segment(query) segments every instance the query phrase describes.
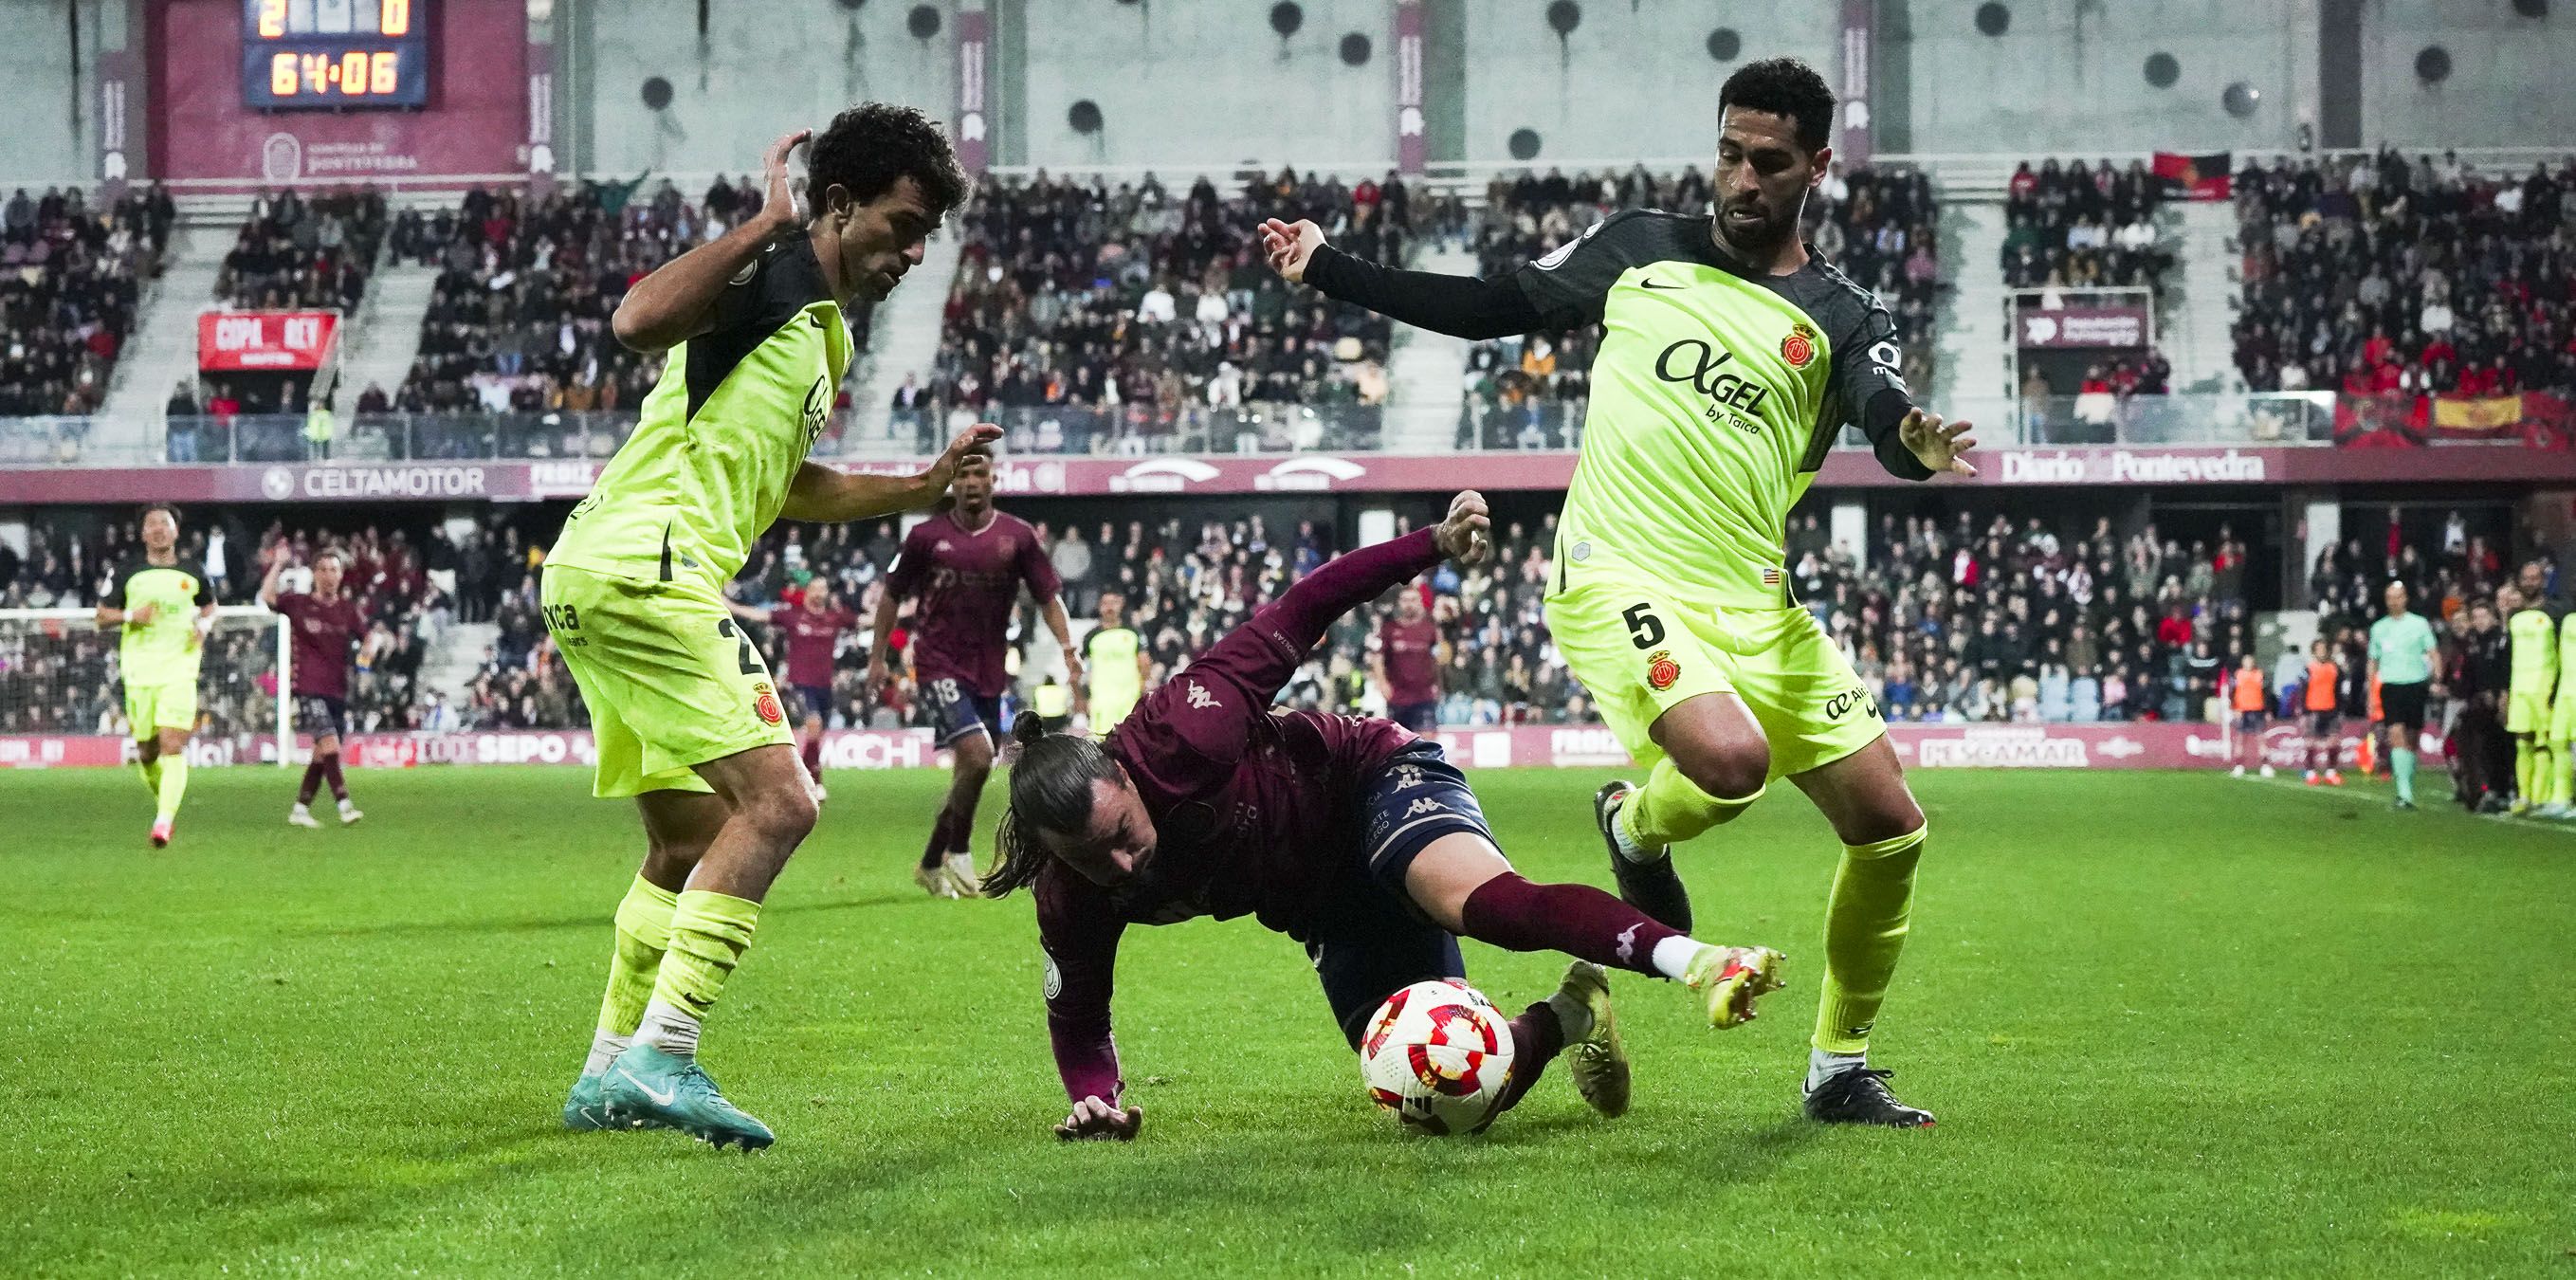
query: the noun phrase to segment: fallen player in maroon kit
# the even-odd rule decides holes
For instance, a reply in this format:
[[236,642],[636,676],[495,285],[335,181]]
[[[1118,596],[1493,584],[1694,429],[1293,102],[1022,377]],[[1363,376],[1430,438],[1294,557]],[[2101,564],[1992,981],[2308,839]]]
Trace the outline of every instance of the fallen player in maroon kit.
[[1577,1091],[1607,1116],[1626,1110],[1629,1072],[1610,1017],[1604,965],[1684,981],[1705,998],[1712,1025],[1729,1028],[1753,1017],[1755,999],[1779,986],[1777,952],[1697,943],[1591,885],[1534,884],[1511,872],[1463,778],[1434,745],[1389,720],[1270,709],[1273,700],[1334,620],[1433,567],[1443,555],[1468,564],[1484,555],[1488,517],[1481,497],[1460,493],[1442,524],[1325,564],[1167,681],[1102,741],[1023,728],[1000,838],[1001,858],[983,880],[989,897],[1032,888],[1047,965],[1045,992],[1054,1057],[1074,1110],[1055,1130],[1061,1137],[1134,1137],[1142,1109],[1119,1106],[1122,1080],[1109,1017],[1115,957],[1125,926],[1254,914],[1263,925],[1304,942],[1343,1035],[1356,1049],[1366,1020],[1391,993],[1418,980],[1465,977],[1459,935],[1511,950],[1559,950],[1578,958],[1560,992],[1511,1020],[1515,1064],[1497,1111],[1517,1103],[1550,1059],[1572,1044]]

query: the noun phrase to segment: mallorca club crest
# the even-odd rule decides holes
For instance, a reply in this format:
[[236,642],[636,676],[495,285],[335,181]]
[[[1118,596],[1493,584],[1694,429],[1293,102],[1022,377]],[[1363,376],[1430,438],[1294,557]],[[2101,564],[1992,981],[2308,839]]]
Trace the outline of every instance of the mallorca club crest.
[[782,723],[784,718],[783,706],[772,685],[765,680],[754,684],[754,709],[759,718],[766,724],[775,725]]
[[1784,359],[1795,369],[1804,369],[1813,359],[1816,352],[1815,340],[1818,332],[1803,320],[1794,322],[1790,332],[1782,341],[1780,349]]
[[1656,650],[1650,655],[1646,680],[1652,690],[1659,692],[1669,689],[1679,679],[1681,668],[1669,650]]

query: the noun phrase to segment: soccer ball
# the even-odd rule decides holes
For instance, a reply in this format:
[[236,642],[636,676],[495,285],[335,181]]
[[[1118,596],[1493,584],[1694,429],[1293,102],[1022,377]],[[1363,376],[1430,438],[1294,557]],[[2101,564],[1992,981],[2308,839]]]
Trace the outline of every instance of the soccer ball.
[[1486,997],[1461,981],[1443,979],[1416,983],[1393,993],[1370,1020],[1359,1050],[1363,1081],[1374,1101],[1405,1125],[1435,1135],[1481,1132],[1492,1122],[1514,1061],[1513,1038],[1506,1019]]

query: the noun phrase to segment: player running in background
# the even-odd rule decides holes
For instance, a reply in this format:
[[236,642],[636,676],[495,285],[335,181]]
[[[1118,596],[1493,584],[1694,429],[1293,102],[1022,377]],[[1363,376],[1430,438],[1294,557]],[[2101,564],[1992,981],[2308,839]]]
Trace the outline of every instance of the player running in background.
[[[2515,745],[2515,768],[2518,792],[2509,812],[2544,817],[2562,817],[2568,810],[2557,780],[2566,772],[2557,762],[2547,738],[2558,677],[2558,627],[2554,619],[2525,592],[2511,587],[2499,589],[2499,607],[2504,610],[2511,655],[2511,670],[2504,724]],[[2514,603],[2506,604],[2508,590]]]
[[1948,424],[1912,404],[1891,316],[1868,291],[1811,255],[1797,234],[1806,195],[1829,173],[1834,96],[1818,73],[1793,58],[1749,63],[1721,88],[1716,217],[1639,210],[1614,214],[1574,241],[1502,278],[1478,279],[1388,269],[1330,249],[1312,222],[1263,227],[1273,269],[1340,299],[1431,330],[1474,339],[1602,324],[1578,462],[1558,532],[1547,614],[1554,642],[1630,755],[1651,771],[1642,788],[1614,782],[1596,797],[1595,811],[1623,897],[1667,925],[1687,929],[1691,910],[1669,849],[1739,815],[1778,777],[1792,779],[1841,837],[1840,863],[1827,904],[1825,989],[1811,1043],[1803,1109],[1817,1121],[1927,1125],[1930,1113],[1900,1104],[1866,1060],[1867,1044],[1904,943],[1926,828],[1869,691],[1819,623],[1792,598],[1784,570],[1785,519],[1847,423],[1859,424],[1886,469],[1910,480],[1973,471],[1967,422]]
[[799,607],[783,612],[771,610],[764,621],[786,632],[786,678],[796,697],[801,728],[799,747],[801,762],[813,780],[817,802],[827,798],[822,772],[822,747],[832,702],[831,688],[839,639],[857,624],[856,614],[840,604],[819,576],[806,584]]
[[1388,704],[1388,718],[1420,735],[1438,731],[1439,674],[1446,661],[1438,627],[1430,617],[1418,588],[1409,587],[1399,593],[1394,614],[1380,625],[1369,655],[1370,670]]
[[1686,982],[1702,999],[1712,1024],[1724,1029],[1752,1018],[1756,999],[1779,985],[1777,952],[1702,944],[1589,885],[1531,883],[1511,871],[1461,773],[1429,742],[1384,719],[1272,710],[1277,695],[1333,623],[1352,609],[1450,559],[1469,564],[1486,554],[1488,515],[1480,496],[1458,494],[1442,524],[1330,560],[1171,677],[1105,740],[1022,731],[990,894],[1032,888],[1046,968],[1047,1019],[1056,1062],[1073,1110],[1056,1131],[1061,1137],[1134,1137],[1142,1109],[1125,1106],[1109,1007],[1118,948],[1126,926],[1247,915],[1304,943],[1336,1022],[1355,1049],[1368,1018],[1393,992],[1420,980],[1465,977],[1459,935],[1511,950],[1559,950],[1578,957],[1558,993],[1513,1019],[1514,1069],[1499,1106],[1517,1103],[1547,1063],[1571,1044],[1578,1092],[1606,1116],[1628,1105],[1628,1066],[1611,1017],[1604,964]]
[[695,1059],[702,1026],[753,937],[761,900],[816,820],[816,806],[763,660],[721,593],[775,519],[834,522],[871,518],[936,502],[963,461],[1000,434],[991,426],[970,427],[930,469],[911,477],[852,475],[807,460],[851,357],[846,307],[855,299],[882,299],[922,257],[925,238],[968,189],[942,128],[913,109],[869,103],[842,112],[812,144],[808,214],[789,187],[788,154],[808,133],[780,138],[764,160],[765,203],[744,223],[654,271],[627,291],[612,320],[617,338],[636,351],[669,353],[633,429],[552,546],[541,584],[542,614],[590,710],[597,747],[596,796],[636,799],[648,850],[616,916],[616,944],[592,1049],[563,1109],[567,1127],[672,1126],[715,1145],[768,1146],[772,1131],[728,1102]]
[[1111,728],[1124,719],[1141,698],[1150,670],[1150,659],[1138,634],[1124,623],[1125,596],[1115,590],[1102,593],[1098,603],[1098,623],[1082,640],[1083,668],[1088,680],[1075,686],[1083,690],[1082,706],[1092,736],[1105,736]]
[[2388,737],[2388,754],[2395,791],[2395,807],[2400,810],[2415,810],[2413,783],[2421,735],[2433,685],[2441,678],[2439,642],[2428,620],[2410,610],[2409,591],[2403,582],[2391,582],[2384,591],[2385,615],[2371,624],[2368,642],[2368,676],[2377,688]]
[[2274,777],[2274,769],[2264,757],[2263,734],[2266,722],[2267,697],[2263,675],[2252,653],[2248,652],[2241,657],[2239,666],[2229,680],[2229,698],[2235,721],[2239,758],[2232,770],[2232,777],[2246,777],[2249,763],[2259,767],[2259,777]]
[[368,623],[355,601],[342,593],[345,559],[337,550],[325,550],[314,556],[311,592],[283,592],[280,583],[290,558],[282,546],[262,580],[259,601],[286,619],[291,631],[290,668],[297,731],[312,738],[312,752],[287,821],[298,827],[317,828],[322,825],[309,813],[309,804],[326,781],[335,799],[341,824],[354,824],[364,816],[351,800],[344,777],[341,748],[347,725],[346,706],[349,667],[356,646]]
[[2339,748],[2339,689],[2343,671],[2333,660],[2330,642],[2321,636],[2312,641],[2301,696],[2308,761],[2303,777],[2304,785],[2343,785],[2338,764]]
[[1073,645],[1056,575],[1034,527],[993,507],[990,465],[976,464],[959,471],[950,504],[910,529],[881,596],[875,619],[868,678],[871,689],[884,689],[891,676],[889,644],[902,600],[916,599],[910,648],[916,690],[942,746],[952,750],[952,782],[916,868],[915,881],[935,897],[974,897],[980,890],[970,849],[976,811],[1002,732],[1000,701],[1010,681],[1005,665],[1010,619],[1024,585],[1041,604],[1045,622],[1062,649],[1071,686],[1080,686],[1084,667]]
[[168,846],[187,786],[188,766],[184,752],[197,720],[199,672],[205,640],[213,625],[216,603],[202,565],[179,557],[177,509],[164,503],[145,507],[140,524],[141,553],[119,566],[105,599],[97,607],[94,620],[99,628],[120,627],[119,677],[124,687],[125,709],[143,781],[156,800],[156,814],[148,837],[155,848]]

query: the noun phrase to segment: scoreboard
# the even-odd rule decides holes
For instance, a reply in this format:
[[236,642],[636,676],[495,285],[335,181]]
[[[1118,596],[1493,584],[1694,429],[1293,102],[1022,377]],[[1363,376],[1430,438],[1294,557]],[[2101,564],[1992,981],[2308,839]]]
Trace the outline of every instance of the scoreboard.
[[242,96],[245,107],[263,110],[330,110],[425,107],[428,103],[434,0],[243,0]]

